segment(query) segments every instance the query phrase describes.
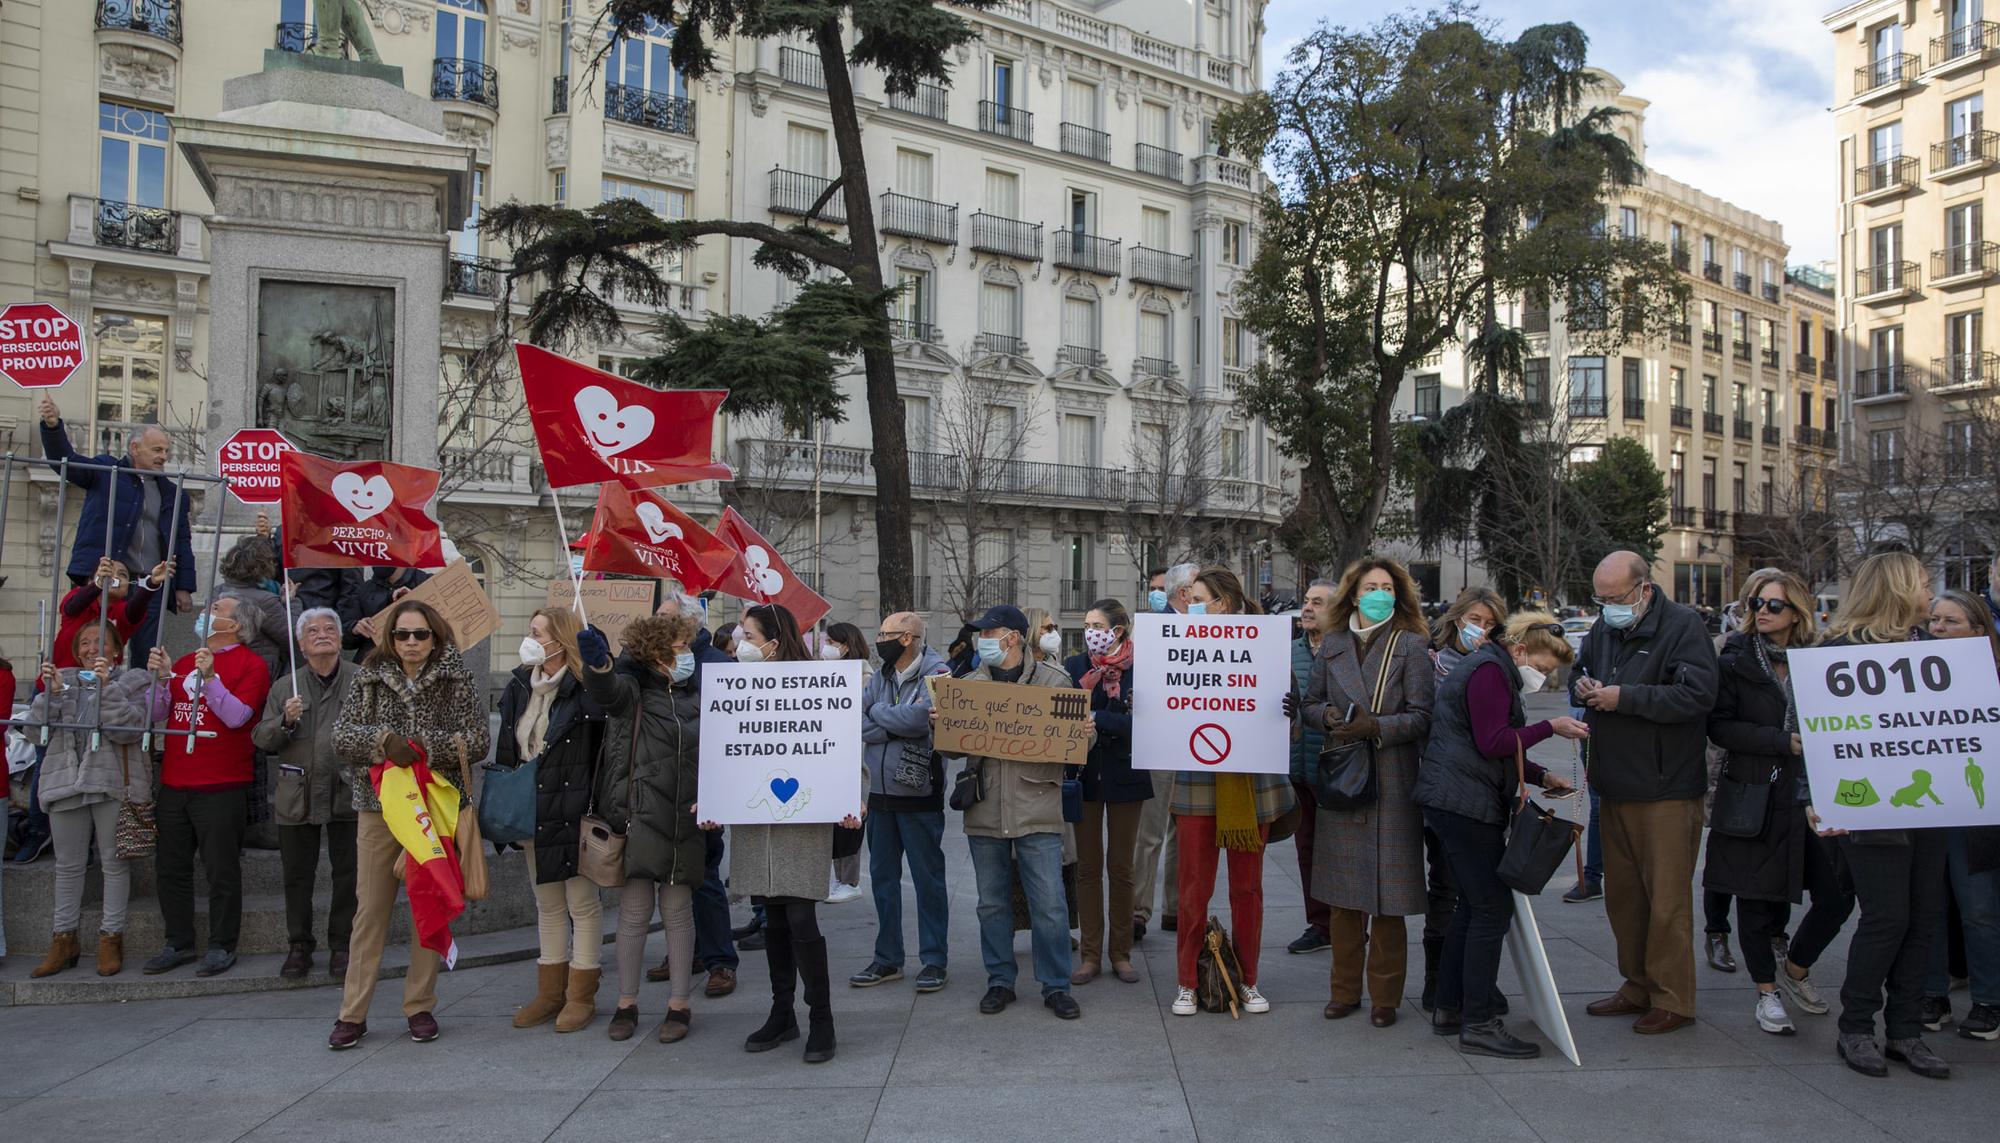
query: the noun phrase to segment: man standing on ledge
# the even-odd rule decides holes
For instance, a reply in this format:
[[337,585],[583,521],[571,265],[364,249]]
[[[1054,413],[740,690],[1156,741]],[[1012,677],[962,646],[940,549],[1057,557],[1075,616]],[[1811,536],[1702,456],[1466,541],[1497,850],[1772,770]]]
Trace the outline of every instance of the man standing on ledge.
[[1624,981],[1618,992],[1588,1005],[1590,1016],[1638,1016],[1632,1028],[1640,1034],[1665,1034],[1693,1023],[1695,1012],[1692,879],[1702,833],[1707,719],[1717,695],[1718,667],[1705,627],[1695,611],[1664,598],[1650,579],[1649,561],[1634,552],[1620,551],[1606,556],[1593,574],[1593,593],[1601,614],[1584,638],[1571,686],[1573,705],[1583,708],[1593,744],[1592,780],[1601,794],[1605,901]]

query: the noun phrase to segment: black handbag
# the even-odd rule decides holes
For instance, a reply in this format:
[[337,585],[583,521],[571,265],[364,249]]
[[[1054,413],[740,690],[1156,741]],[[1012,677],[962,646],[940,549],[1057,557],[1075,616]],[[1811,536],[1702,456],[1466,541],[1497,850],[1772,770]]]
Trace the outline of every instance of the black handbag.
[[1527,793],[1524,752],[1517,742],[1516,759],[1519,798],[1504,851],[1496,873],[1499,880],[1511,888],[1531,896],[1539,894],[1546,886],[1585,829],[1583,825],[1569,822],[1529,800]]
[[[1377,779],[1374,742],[1366,739],[1332,744],[1321,750],[1313,786],[1315,798],[1320,806],[1334,811],[1352,811],[1373,804],[1377,796]],[[1369,713],[1379,713],[1385,695],[1387,680],[1395,656],[1394,633],[1385,636],[1391,641],[1384,649]]]
[[1061,783],[1061,803],[1063,820],[1070,824],[1080,823],[1083,819],[1083,799],[1080,779],[1066,777]]
[[1749,840],[1763,836],[1769,825],[1771,806],[1771,794],[1781,769],[1774,765],[1764,781],[1744,781],[1732,777],[1727,761],[1718,774],[1710,823],[1713,832],[1729,837]]
[[981,801],[983,797],[981,766],[977,763],[969,761],[956,777],[948,801],[951,809],[964,813]]

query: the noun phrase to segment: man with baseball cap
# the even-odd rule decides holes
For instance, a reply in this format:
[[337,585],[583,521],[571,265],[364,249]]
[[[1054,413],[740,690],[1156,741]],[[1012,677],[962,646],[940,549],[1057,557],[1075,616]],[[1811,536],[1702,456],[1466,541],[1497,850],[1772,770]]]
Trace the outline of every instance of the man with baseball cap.
[[[963,808],[965,830],[976,876],[981,951],[989,983],[978,1007],[983,1014],[998,1014],[1014,1001],[1018,967],[1014,956],[1011,893],[1016,862],[1031,921],[1033,969],[1047,1007],[1062,1019],[1077,1019],[1081,1010],[1070,993],[1071,957],[1066,901],[1062,881],[1062,768],[1045,764],[1016,762],[981,755],[964,759],[980,794],[976,803]],[[977,664],[967,679],[1069,689],[1074,684],[1056,664],[1027,658],[1028,620],[1020,608],[1002,603],[973,620]]]

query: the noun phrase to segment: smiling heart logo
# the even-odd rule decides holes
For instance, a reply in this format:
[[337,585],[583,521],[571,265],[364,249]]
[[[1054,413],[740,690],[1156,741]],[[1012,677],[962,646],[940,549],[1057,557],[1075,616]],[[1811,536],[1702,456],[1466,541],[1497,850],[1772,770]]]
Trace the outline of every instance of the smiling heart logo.
[[771,779],[769,783],[772,794],[782,803],[789,803],[797,793],[800,787],[800,781],[796,778],[788,777],[783,779],[775,778]]
[[356,522],[364,522],[386,510],[394,501],[393,487],[385,476],[378,474],[365,479],[354,471],[344,471],[335,475],[331,482],[331,493],[353,515]]
[[745,578],[746,585],[752,590],[767,596],[776,596],[785,590],[785,580],[782,574],[770,566],[771,556],[762,546],[752,545],[744,549],[743,556],[746,565]]
[[574,399],[575,408],[590,444],[600,455],[608,458],[623,452],[647,439],[653,432],[655,421],[653,411],[641,405],[620,406],[616,397],[608,390],[600,386],[589,386],[578,391]]
[[657,504],[641,500],[636,506],[636,514],[643,525],[651,542],[658,545],[669,539],[684,539],[682,530],[677,524],[665,519],[664,514]]

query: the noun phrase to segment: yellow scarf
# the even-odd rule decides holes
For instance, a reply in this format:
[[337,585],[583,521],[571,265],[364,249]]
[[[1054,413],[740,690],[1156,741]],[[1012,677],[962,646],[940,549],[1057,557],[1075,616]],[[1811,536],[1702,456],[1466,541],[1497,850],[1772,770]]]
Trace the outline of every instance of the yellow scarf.
[[1255,853],[1263,850],[1264,844],[1258,822],[1253,775],[1246,773],[1219,773],[1214,776],[1216,817],[1216,833],[1218,845],[1227,850]]

